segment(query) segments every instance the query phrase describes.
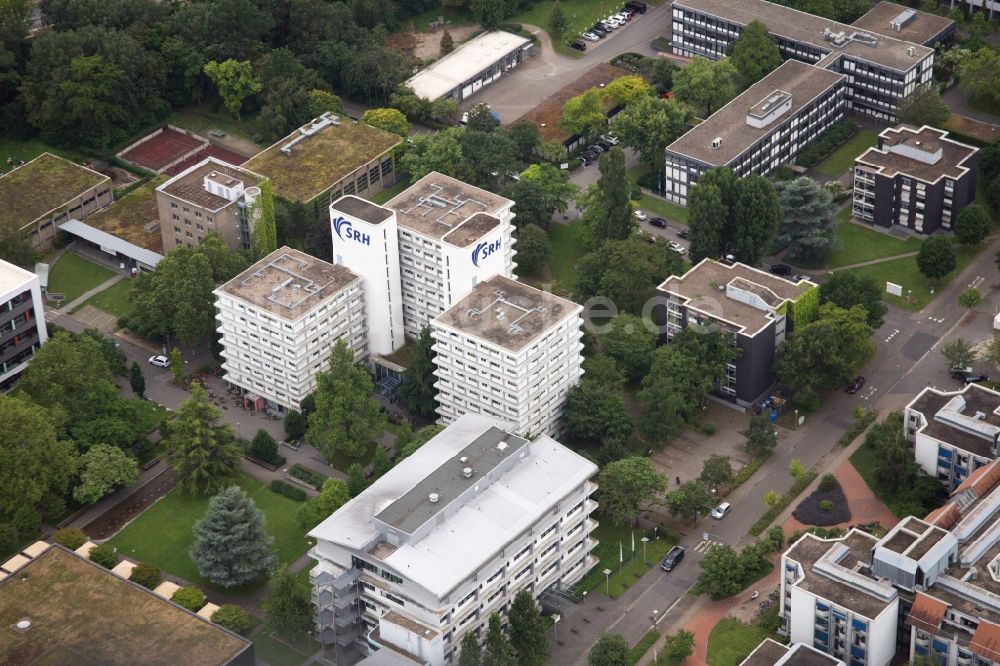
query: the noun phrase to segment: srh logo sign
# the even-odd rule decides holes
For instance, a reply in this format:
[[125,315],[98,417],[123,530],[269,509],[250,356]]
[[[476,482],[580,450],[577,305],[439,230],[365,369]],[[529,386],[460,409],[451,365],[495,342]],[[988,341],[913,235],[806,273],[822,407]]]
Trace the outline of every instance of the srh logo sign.
[[370,236],[354,229],[350,221],[341,216],[333,221],[334,230],[338,237],[346,241],[351,240],[370,247]]
[[479,267],[481,261],[485,259],[501,248],[502,241],[499,239],[491,243],[483,242],[478,244],[472,252],[472,261],[475,267]]

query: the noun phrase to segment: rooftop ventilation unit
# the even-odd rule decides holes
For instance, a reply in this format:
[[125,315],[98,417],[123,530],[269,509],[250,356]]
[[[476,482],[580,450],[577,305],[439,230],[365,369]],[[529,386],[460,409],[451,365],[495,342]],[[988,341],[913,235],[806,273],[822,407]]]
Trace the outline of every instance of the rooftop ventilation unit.
[[464,464],[468,462],[468,457],[464,456],[463,456],[461,457],[460,458],[460,462]]
[[27,631],[31,628],[32,624],[30,619],[25,618],[20,620],[13,625],[14,630],[23,633]]
[[428,498],[429,502],[433,504],[438,502],[439,500],[439,495],[436,493],[429,493]]
[[722,137],[717,137],[712,140],[711,145],[712,149],[718,149],[721,147],[722,143]]
[[890,29],[899,32],[906,25],[916,17],[916,11],[913,9],[906,9],[889,22]]
[[473,473],[473,472],[472,468],[466,467],[462,469],[462,476],[467,479],[472,477]]
[[325,112],[310,123],[298,129],[299,135],[280,148],[281,152],[286,155],[290,155],[292,147],[303,140],[318,133],[328,126],[339,125],[340,121],[338,116],[332,116],[330,112]]
[[911,57],[915,56],[915,47],[911,46],[907,48],[907,55]]

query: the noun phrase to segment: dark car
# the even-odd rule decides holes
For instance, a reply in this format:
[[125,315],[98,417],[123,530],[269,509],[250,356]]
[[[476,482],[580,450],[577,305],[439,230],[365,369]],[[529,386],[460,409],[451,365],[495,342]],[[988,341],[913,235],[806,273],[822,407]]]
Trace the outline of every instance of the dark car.
[[648,220],[650,225],[661,229],[667,229],[667,223],[664,218],[657,217],[653,217]]
[[689,234],[687,230],[686,229],[682,229],[677,232],[677,235],[679,238],[687,240],[689,238]]
[[769,272],[775,275],[784,277],[792,274],[792,269],[789,265],[780,263],[772,265],[769,269]]
[[590,28],[590,31],[596,34],[600,37],[604,37],[608,34],[608,30],[603,26],[599,24],[596,24]]
[[865,382],[865,378],[862,376],[857,376],[844,390],[849,394],[855,394],[864,386]]
[[639,14],[645,14],[647,8],[645,2],[634,1],[630,1],[625,4],[626,8],[634,11]]
[[672,570],[683,560],[685,553],[685,549],[679,546],[674,546],[661,561],[661,569],[668,572]]
[[985,374],[973,372],[965,372],[960,379],[964,384],[968,384],[985,381],[989,381],[989,377]]
[[586,51],[586,43],[580,40],[576,40],[569,44],[570,48],[583,52]]
[[615,145],[605,140],[600,140],[602,141],[598,141],[596,145],[600,146],[602,148],[606,151],[608,151]]

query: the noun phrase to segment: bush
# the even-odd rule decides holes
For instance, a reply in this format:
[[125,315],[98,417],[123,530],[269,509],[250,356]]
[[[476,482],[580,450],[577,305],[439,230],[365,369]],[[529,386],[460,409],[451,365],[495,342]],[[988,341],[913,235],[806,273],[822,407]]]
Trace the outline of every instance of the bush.
[[769,508],[767,512],[750,527],[750,533],[756,536],[762,533],[770,524],[816,477],[816,472],[809,470],[802,476],[797,478],[789,492],[785,495],[781,497],[779,501]]
[[241,634],[245,633],[253,624],[253,618],[242,608],[234,604],[225,604],[215,611],[211,617],[211,621],[231,631]]
[[161,571],[157,566],[151,563],[142,562],[135,567],[130,575],[129,580],[151,590],[157,587],[162,580]]
[[824,490],[820,487],[801,502],[795,509],[793,516],[802,523],[810,525],[829,526],[849,521],[851,516],[847,503],[847,499],[840,485],[834,479],[834,488],[830,490]]
[[87,537],[82,531],[76,528],[71,528],[67,527],[59,530],[54,533],[51,540],[71,550],[75,550],[87,542]]
[[296,410],[292,410],[287,412],[284,418],[284,429],[287,437],[291,440],[299,440],[304,437],[308,429],[308,420],[306,416]]
[[875,410],[860,409],[862,411],[854,413],[854,420],[850,427],[844,432],[838,440],[839,446],[847,446],[866,430],[877,417],[879,413]]
[[830,500],[821,500],[819,503],[819,507],[821,511],[828,512],[832,511],[834,507],[834,503]]
[[657,641],[661,635],[656,629],[652,629],[645,634],[630,650],[628,654],[628,664],[633,665],[638,663],[642,658]]
[[248,453],[253,457],[270,464],[277,466],[283,464],[285,459],[278,454],[276,441],[268,432],[259,428],[248,448]]
[[193,612],[200,610],[206,604],[206,597],[198,588],[190,587],[182,587],[175,592],[171,599],[175,603]]
[[0,523],[0,554],[5,554],[10,552],[17,546],[19,538],[19,533],[16,527],[10,523]]
[[271,491],[284,496],[295,501],[305,501],[308,495],[300,488],[295,487],[288,483],[279,479],[275,479],[270,482],[269,487]]
[[831,473],[827,473],[823,475],[819,484],[819,489],[823,491],[831,491],[837,488],[839,484],[835,476]]
[[94,547],[90,552],[88,559],[108,569],[113,568],[119,562],[119,556],[114,547],[107,543]]
[[658,191],[660,187],[659,179],[660,171],[650,171],[640,176],[637,180],[638,185],[654,191]]
[[328,477],[311,469],[304,467],[296,463],[289,469],[289,473],[296,478],[301,480],[312,486],[319,491]]
[[802,148],[795,161],[798,166],[813,167],[853,135],[857,129],[856,125],[850,121],[845,119],[834,124],[825,132]]
[[710,436],[714,435],[717,430],[716,426],[712,423],[702,423],[699,427],[703,434]]

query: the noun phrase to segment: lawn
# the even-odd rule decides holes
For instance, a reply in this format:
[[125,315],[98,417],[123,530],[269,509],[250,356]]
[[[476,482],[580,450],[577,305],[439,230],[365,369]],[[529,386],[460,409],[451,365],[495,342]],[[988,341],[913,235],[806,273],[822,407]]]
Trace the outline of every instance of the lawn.
[[[630,586],[636,582],[653,566],[658,566],[659,561],[677,541],[675,535],[660,532],[655,539],[654,533],[614,524],[605,517],[591,535],[600,543],[591,553],[601,561],[575,586],[575,593],[594,590],[617,599]],[[646,545],[646,559],[644,564],[642,544],[640,538],[646,535],[650,540]],[[603,569],[611,569],[613,572],[606,581]],[[625,561],[620,570],[619,554],[624,554]],[[635,554],[631,551],[633,532],[635,541]]]
[[370,200],[376,204],[382,205],[386,203],[391,199],[402,192],[410,186],[409,180],[404,179],[392,186],[384,189],[372,196]]
[[83,153],[51,146],[39,140],[28,140],[0,139],[0,174],[7,172],[11,167],[6,164],[6,159],[11,158],[17,161],[22,160],[27,162],[45,152],[49,152],[66,158],[78,163],[84,161],[85,157]]
[[[688,225],[688,208],[667,201],[659,197],[643,193],[640,199],[636,201],[636,207],[645,210],[655,216],[661,217],[686,226]],[[628,170],[628,179],[634,185],[638,184],[638,179],[650,171],[649,165],[640,165]]]
[[55,307],[72,301],[87,291],[99,285],[114,276],[114,272],[109,269],[90,261],[71,251],[66,251],[50,268],[48,292],[65,294],[65,300]]
[[749,625],[744,624],[733,618],[725,617],[711,630],[708,639],[706,659],[709,666],[737,666],[771,633],[758,623]]
[[867,149],[877,144],[877,133],[872,130],[864,129],[850,139],[815,167],[817,172],[834,178],[838,177],[853,166],[855,158]]
[[299,666],[314,654],[321,649],[321,644],[305,634],[292,638],[282,636],[266,627],[251,637],[254,644],[254,653],[257,658],[273,666]]
[[[193,526],[206,512],[210,498],[195,498],[184,494],[175,488],[112,538],[110,542],[125,556],[137,561],[154,563],[165,571],[194,583],[206,589],[216,589],[199,575],[195,564],[187,554],[194,541]],[[282,565],[291,563],[307,551],[309,545],[295,518],[299,503],[272,492],[261,482],[241,474],[237,483],[245,490],[265,516],[267,533],[274,537],[276,553]]]
[[588,251],[584,241],[584,224],[577,219],[569,224],[552,223],[548,231],[551,244],[550,266],[553,279],[563,289],[572,291],[576,282],[576,266],[578,262]]
[[123,317],[127,315],[131,309],[131,305],[128,300],[128,295],[133,282],[129,279],[123,279],[104,290],[96,294],[85,303],[93,306],[117,317]]
[[[562,0],[561,5],[567,19],[568,27],[562,39],[557,39],[550,33],[555,51],[580,58],[583,54],[567,47],[566,40],[574,39],[600,19],[618,11],[625,5],[624,1],[618,2],[611,0]],[[540,27],[549,33],[549,19],[555,0],[541,0],[526,10],[504,20],[509,23],[529,24]],[[647,4],[650,8],[660,4],[660,0],[647,0]],[[633,20],[644,20],[643,15],[637,15]],[[588,43],[588,47],[597,45]]]
[[227,113],[214,111],[204,107],[190,107],[173,112],[169,120],[170,124],[180,128],[188,130],[205,137],[209,137],[209,132],[214,129],[220,129],[230,134],[255,144],[258,150],[263,150],[270,142],[263,131],[254,126],[252,122],[245,118],[241,121],[237,121]]
[[835,268],[886,257],[890,257],[919,251],[921,242],[917,237],[908,237],[903,239],[851,222],[852,208],[848,205],[839,212],[837,216],[835,235],[840,242],[840,247],[828,256],[824,268]]

